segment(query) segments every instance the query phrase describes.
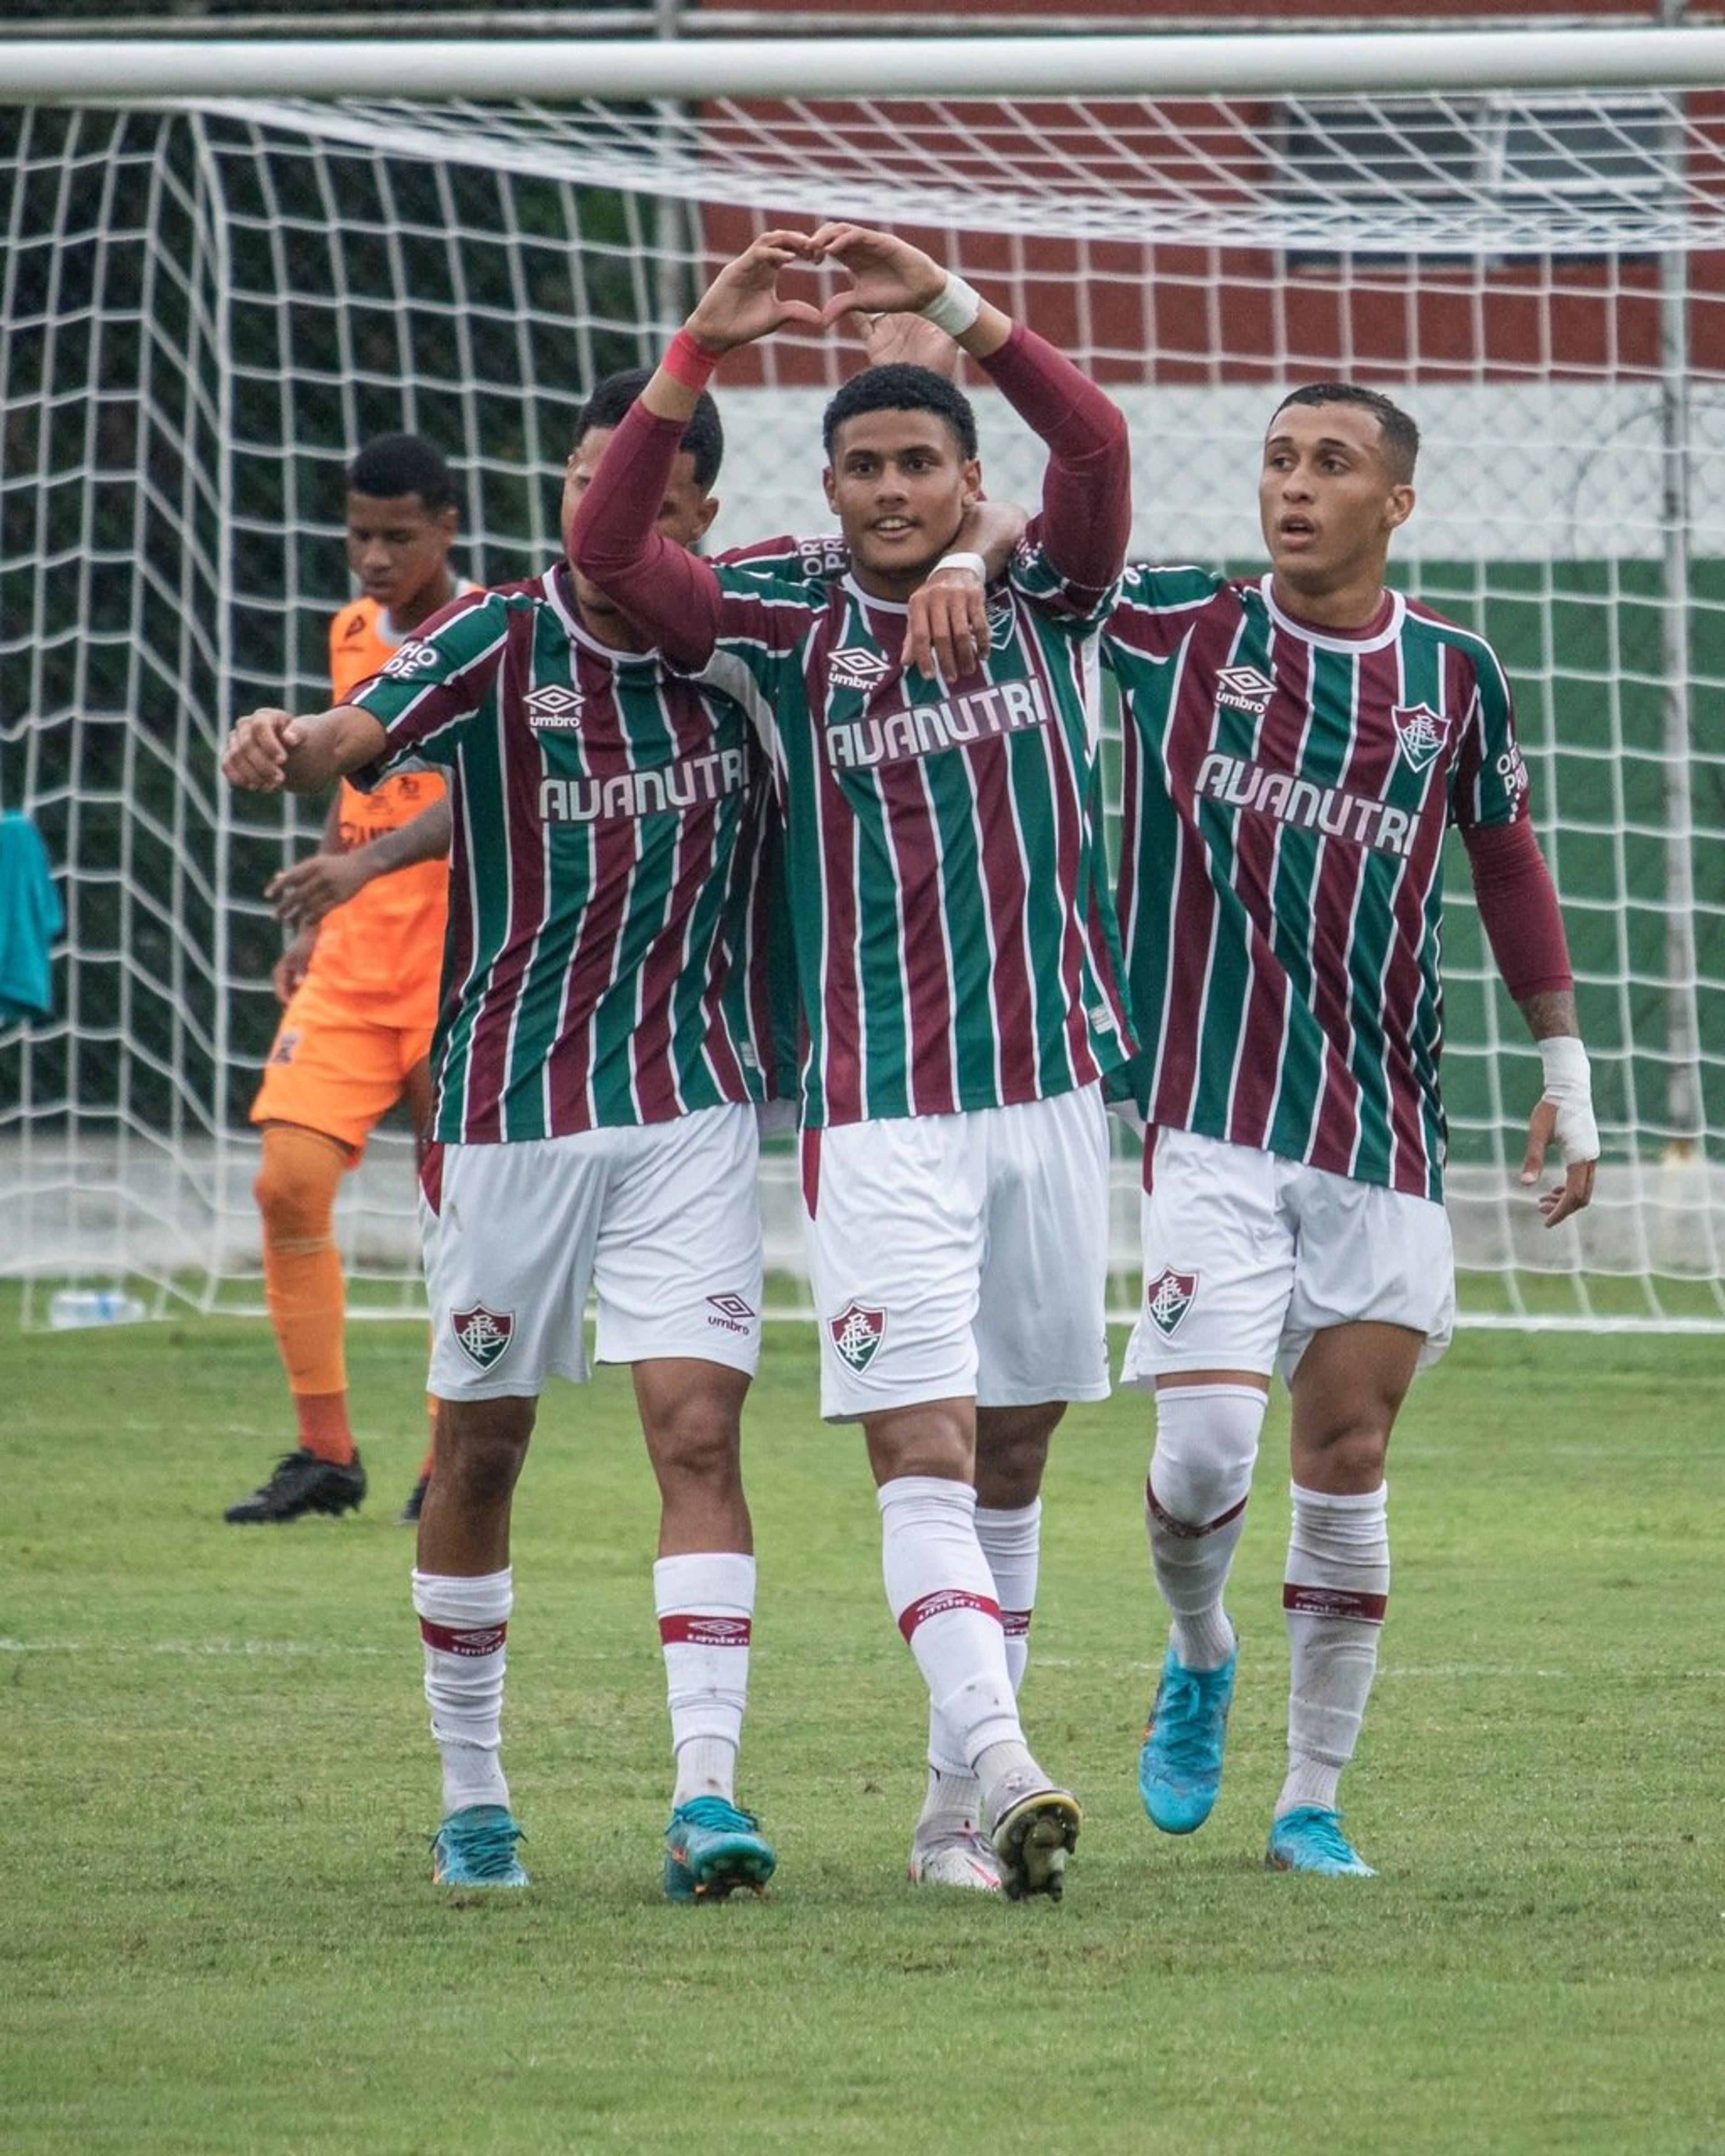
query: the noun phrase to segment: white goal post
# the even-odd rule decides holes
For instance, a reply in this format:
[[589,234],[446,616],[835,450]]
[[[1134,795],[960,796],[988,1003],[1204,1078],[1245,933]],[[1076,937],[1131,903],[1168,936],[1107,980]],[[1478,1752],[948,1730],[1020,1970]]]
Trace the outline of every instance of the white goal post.
[[[1512,671],[1539,826],[1569,922],[1606,1150],[1595,1206],[1576,1227],[1548,1236],[1514,1175],[1538,1066],[1489,963],[1460,861],[1449,879],[1445,1070],[1464,1318],[1478,1323],[1725,1327],[1725,29],[1674,28],[1217,36],[571,43],[0,40],[0,811],[28,814],[46,840],[68,915],[52,1017],[0,1025],[0,1267],[28,1283],[126,1281],[153,1308],[261,1306],[249,1102],[274,1019],[264,880],[315,842],[316,806],[234,798],[217,776],[217,744],[232,715],[261,702],[321,707],[325,623],[348,593],[340,542],[344,463],[368,435],[408,428],[444,447],[465,489],[461,567],[485,583],[525,573],[555,552],[557,480],[576,405],[599,374],[653,359],[709,271],[765,222],[845,214],[910,231],[1071,352],[1127,409],[1136,441],[1136,553],[1244,567],[1255,562],[1255,448],[1275,398],[1297,382],[1352,376],[1391,392],[1422,424],[1420,507],[1392,566],[1408,588],[1487,630]],[[788,336],[725,368],[721,542],[827,526],[817,481],[819,407],[860,352]],[[386,1127],[342,1199],[341,1231],[357,1312],[418,1306],[411,1178],[404,1132]],[[991,491],[1031,495],[1036,447],[974,379]],[[774,1156],[764,1185],[778,1308],[802,1300],[789,1156]],[[1116,1208],[1117,1306],[1134,1296],[1135,1163],[1122,1152]]]

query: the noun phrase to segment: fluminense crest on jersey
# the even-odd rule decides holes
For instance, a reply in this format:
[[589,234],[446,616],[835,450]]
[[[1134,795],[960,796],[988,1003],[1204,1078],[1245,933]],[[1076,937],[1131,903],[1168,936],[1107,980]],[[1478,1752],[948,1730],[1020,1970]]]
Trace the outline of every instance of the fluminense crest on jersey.
[[1054,715],[1042,682],[1033,679],[991,684],[939,702],[910,706],[886,715],[868,716],[828,725],[824,740],[829,763],[839,769],[865,769],[936,754],[946,750],[1048,724]]
[[883,680],[891,670],[889,663],[881,654],[866,646],[850,646],[833,652],[829,660],[828,689],[867,690]]
[[429,642],[414,639],[403,642],[386,663],[382,670],[386,675],[398,678],[413,674],[439,663],[440,654],[436,646]]
[[866,1307],[854,1300],[839,1314],[828,1321],[828,1329],[837,1353],[853,1369],[860,1371],[866,1368],[874,1358],[884,1338],[887,1317],[883,1310]]
[[1396,730],[1400,754],[1415,773],[1423,772],[1441,752],[1448,736],[1448,722],[1443,715],[1423,703],[1414,707],[1394,706],[1391,715]]
[[1146,1312],[1165,1337],[1173,1337],[1195,1299],[1199,1281],[1196,1272],[1183,1273],[1168,1265],[1154,1281],[1147,1283],[1145,1291]]
[[1247,665],[1219,668],[1216,676],[1218,689],[1216,700],[1218,706],[1242,711],[1254,716],[1261,716],[1274,690],[1274,683],[1259,670]]
[[456,1342],[478,1368],[489,1369],[499,1361],[509,1346],[516,1324],[513,1313],[495,1313],[480,1303],[467,1310],[451,1312],[451,1323]]
[[579,692],[572,688],[554,682],[532,690],[524,700],[531,726],[536,729],[574,728],[579,725],[584,700]]

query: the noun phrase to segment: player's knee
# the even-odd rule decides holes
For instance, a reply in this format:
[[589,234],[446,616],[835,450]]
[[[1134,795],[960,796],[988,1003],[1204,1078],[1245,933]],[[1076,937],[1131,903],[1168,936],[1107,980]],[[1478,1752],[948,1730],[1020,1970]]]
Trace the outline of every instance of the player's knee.
[[695,1484],[708,1487],[735,1486],[740,1482],[741,1419],[726,1403],[698,1398],[678,1404],[675,1409],[655,1415],[646,1433],[649,1454],[662,1487]]
[[444,1484],[445,1501],[483,1509],[506,1502],[512,1493],[522,1466],[533,1427],[535,1401],[511,1399],[444,1406],[439,1421],[434,1479]]
[[265,1131],[259,1172],[253,1191],[267,1235],[277,1247],[317,1248],[332,1237],[335,1195],[345,1166],[345,1158],[336,1142],[315,1135],[273,1127]]
[[1240,1502],[1250,1488],[1268,1397],[1247,1386],[1163,1388],[1156,1397],[1157,1435],[1148,1476],[1158,1505],[1172,1518],[1193,1526],[1213,1520]]

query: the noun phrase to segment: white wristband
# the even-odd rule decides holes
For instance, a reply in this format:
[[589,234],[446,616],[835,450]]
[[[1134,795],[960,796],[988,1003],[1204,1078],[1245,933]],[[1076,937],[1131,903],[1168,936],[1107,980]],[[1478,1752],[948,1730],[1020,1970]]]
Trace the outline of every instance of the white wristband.
[[928,574],[931,578],[945,570],[963,571],[972,575],[981,583],[987,584],[987,566],[983,556],[978,552],[962,550],[948,553],[937,561]]
[[1599,1158],[1600,1144],[1592,1103],[1589,1062],[1583,1043],[1578,1037],[1557,1035],[1537,1041],[1543,1070],[1543,1097],[1557,1109],[1553,1134],[1566,1163]]
[[965,280],[949,271],[941,290],[917,311],[922,316],[956,340],[960,337],[978,321],[983,302],[981,295]]

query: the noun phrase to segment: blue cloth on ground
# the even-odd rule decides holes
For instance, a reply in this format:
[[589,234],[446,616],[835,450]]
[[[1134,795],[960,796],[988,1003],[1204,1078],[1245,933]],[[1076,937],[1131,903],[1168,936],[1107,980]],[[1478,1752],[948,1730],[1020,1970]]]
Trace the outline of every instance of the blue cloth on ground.
[[64,927],[64,912],[51,874],[47,850],[39,834],[27,815],[14,812],[0,814],[0,1026],[54,1014],[50,947]]

